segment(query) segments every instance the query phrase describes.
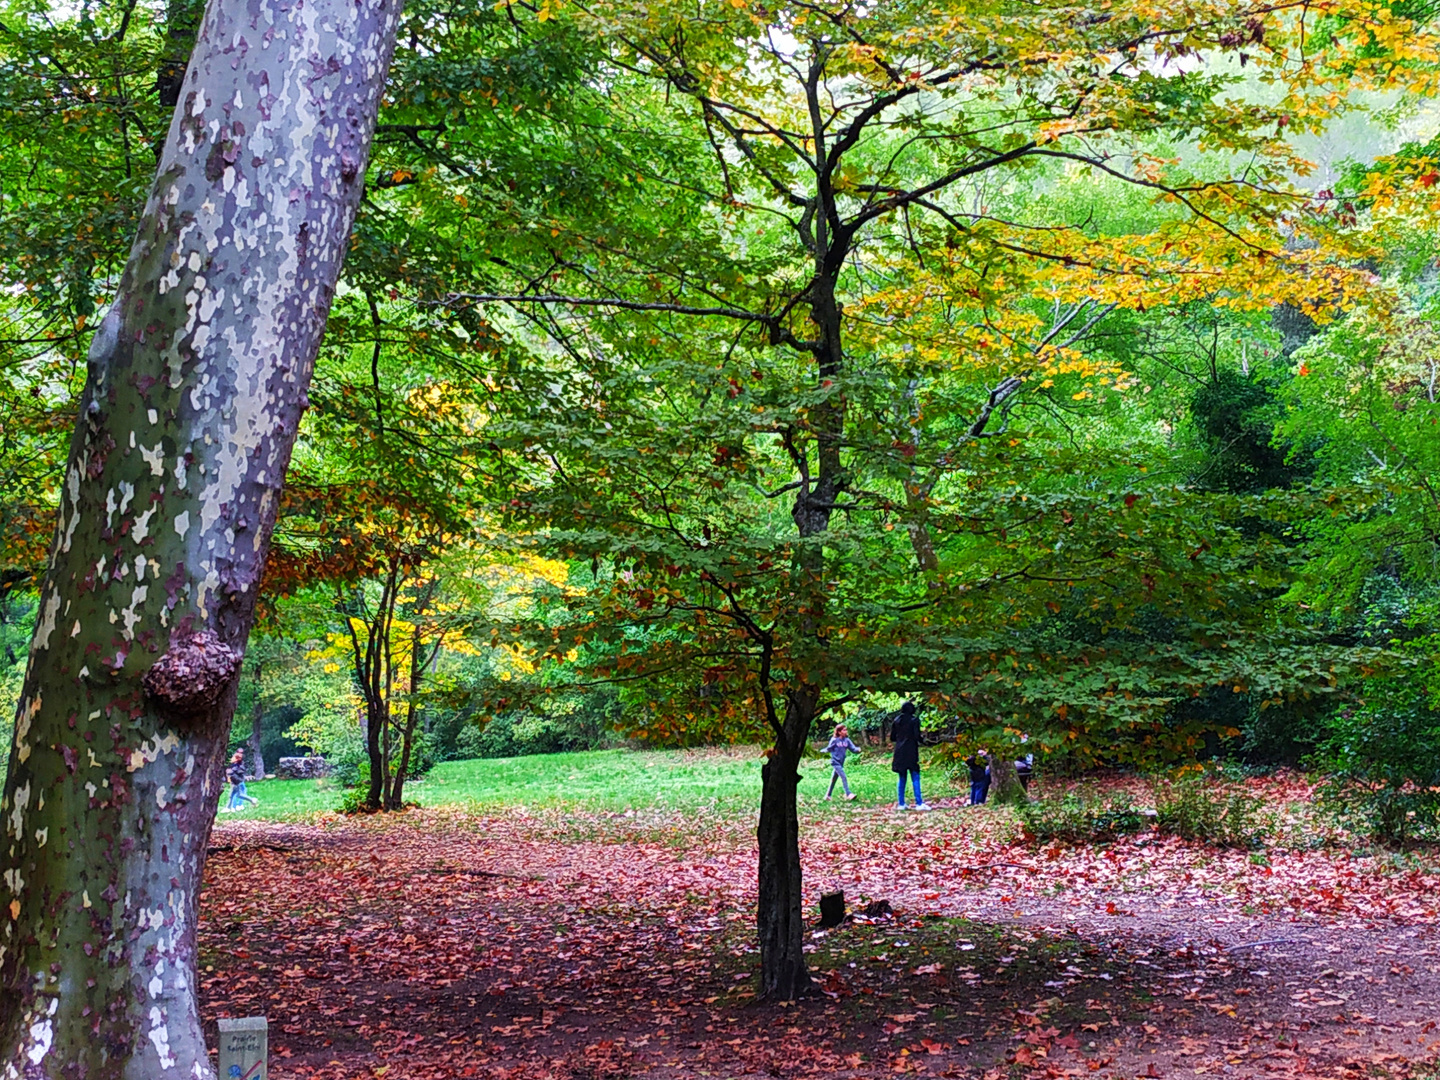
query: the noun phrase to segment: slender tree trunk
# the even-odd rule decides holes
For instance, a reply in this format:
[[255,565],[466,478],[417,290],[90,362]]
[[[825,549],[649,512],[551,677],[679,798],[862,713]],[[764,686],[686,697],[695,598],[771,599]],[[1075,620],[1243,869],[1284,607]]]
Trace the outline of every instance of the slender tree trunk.
[[[800,539],[792,573],[799,598],[795,633],[798,654],[824,650],[823,625],[827,602],[826,561],[822,540],[848,479],[842,461],[847,407],[842,382],[845,365],[841,306],[835,291],[853,236],[842,224],[827,155],[820,82],[824,58],[812,64],[805,85],[813,137],[816,189],[808,217],[810,233],[803,232],[813,260],[813,274],[807,295],[810,319],[817,331],[814,346],[816,390],[823,396],[782,440],[801,481],[790,513]],[[761,955],[761,997],[793,1001],[811,985],[805,961],[802,881],[796,807],[799,763],[825,688],[804,669],[791,672],[795,685],[787,691],[784,721],[779,724],[774,749],[762,772],[762,805],[758,828],[759,858],[757,920]]]
[[384,805],[383,793],[384,760],[381,745],[385,730],[388,725],[388,719],[385,715],[383,705],[378,704],[372,709],[367,709],[367,754],[370,766],[370,773],[367,792],[366,809],[371,811],[383,809]]
[[393,736],[392,727],[393,677],[390,636],[402,579],[399,562],[392,558],[370,631],[370,639],[373,643],[372,662],[372,690],[377,709],[370,754],[371,780],[367,803],[369,810],[381,810],[390,808],[392,781],[390,773],[390,759]]
[[[381,656],[379,640],[383,625],[379,615],[364,619],[366,612],[361,586],[356,586],[356,591],[347,602],[342,591],[337,594],[337,610],[344,620],[352,642],[353,674],[364,701],[362,721],[369,771],[365,809],[372,812],[383,809],[383,757],[381,748],[387,721],[385,700],[380,690],[379,671]],[[363,645],[356,629],[356,624],[364,622],[366,635]],[[383,613],[386,592],[382,591],[381,608]]]
[[252,779],[263,780],[267,774],[263,757],[262,738],[263,717],[264,713],[261,689],[261,682],[263,674],[263,665],[257,663],[255,672],[256,682],[256,698],[252,711],[252,721],[249,745],[251,755]]
[[59,522],[20,702],[3,802],[0,902],[0,1078],[81,1077],[91,1080],[203,1080],[212,1076],[196,1007],[195,926],[204,855],[217,804],[239,670],[283,480],[356,205],[399,14],[399,0],[252,0],[240,5],[216,1],[206,13],[151,193],[115,302],[96,333],[62,492]]
[[[823,685],[804,683],[788,693],[785,717],[769,760],[762,770],[762,799],[758,833],[759,849],[757,922],[761,955],[761,996],[775,1000],[794,1000],[811,985],[804,957],[803,895],[796,806],[799,763],[818,708]],[[804,447],[790,446],[803,480],[791,513],[802,542],[793,571],[798,592],[805,597],[796,633],[804,648],[824,649],[819,636],[826,606],[825,557],[817,538],[824,534],[845,481],[840,452],[844,429],[845,401],[837,395],[812,407],[809,431],[815,442],[815,463],[812,471]],[[812,319],[819,327],[821,344],[817,351],[817,381],[823,390],[837,380],[843,364],[839,306],[834,296],[835,281],[827,261],[817,257],[818,272],[811,289]]]
[[759,854],[759,888],[757,920],[761,958],[760,995],[766,999],[788,1001],[804,995],[811,985],[803,949],[805,928],[797,810],[798,768],[814,717],[815,695],[804,691],[792,696],[786,710],[782,732],[762,770],[762,796],[757,834]]
[[413,739],[418,712],[415,697],[422,675],[424,664],[421,658],[422,642],[418,622],[412,632],[410,647],[410,664],[405,721],[403,726],[400,759],[396,770],[388,808],[395,810],[403,809],[403,788],[407,778],[412,753]]
[[919,568],[925,572],[932,572],[939,569],[939,559],[927,524],[924,519],[927,509],[928,499],[920,492],[919,485],[906,484],[906,493],[907,510],[910,515],[906,525]]
[[393,810],[403,809],[403,788],[407,778],[413,743],[414,718],[412,713],[407,719],[401,738],[400,758],[397,765],[387,808]]
[[381,799],[383,808],[388,809],[392,808],[393,777],[390,769],[394,737],[393,726],[393,714],[390,707],[390,702],[387,695],[385,714],[385,723],[382,729],[381,766],[382,784]]

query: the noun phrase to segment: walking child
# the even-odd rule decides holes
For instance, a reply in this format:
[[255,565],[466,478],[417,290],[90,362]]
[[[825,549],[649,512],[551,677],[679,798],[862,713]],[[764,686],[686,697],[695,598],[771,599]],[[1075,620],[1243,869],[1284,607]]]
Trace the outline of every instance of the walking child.
[[226,809],[232,811],[242,809],[246,803],[258,804],[259,800],[247,794],[243,758],[243,751],[237,750],[232,756],[227,771],[227,778],[231,785],[231,793]]
[[829,801],[832,797],[837,779],[841,782],[845,800],[853,800],[857,797],[850,790],[844,767],[848,753],[860,754],[860,748],[850,740],[846,726],[842,724],[835,727],[833,736],[826,747],[831,757],[833,773],[825,800]]

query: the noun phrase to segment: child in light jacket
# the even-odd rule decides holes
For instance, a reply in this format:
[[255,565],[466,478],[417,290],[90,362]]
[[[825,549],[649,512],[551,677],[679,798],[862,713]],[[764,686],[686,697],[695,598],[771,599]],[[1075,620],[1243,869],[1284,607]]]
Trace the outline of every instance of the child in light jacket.
[[827,745],[827,749],[831,757],[833,773],[825,800],[831,800],[837,780],[841,783],[846,801],[857,798],[850,790],[844,767],[848,753],[861,753],[860,748],[849,739],[847,729],[843,724],[836,726],[833,736]]

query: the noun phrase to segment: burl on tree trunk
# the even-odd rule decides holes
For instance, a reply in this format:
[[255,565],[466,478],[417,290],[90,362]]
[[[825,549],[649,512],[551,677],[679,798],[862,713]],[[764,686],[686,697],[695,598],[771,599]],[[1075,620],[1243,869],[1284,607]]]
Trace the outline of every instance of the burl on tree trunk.
[[115,301],[96,333],[63,485],[59,522],[19,707],[3,804],[5,845],[0,860],[0,1078],[69,1077],[91,1080],[195,1080],[211,1077],[195,1001],[196,896],[219,793],[236,683],[281,488],[356,205],[399,16],[399,0],[215,0],[205,14],[151,192]]

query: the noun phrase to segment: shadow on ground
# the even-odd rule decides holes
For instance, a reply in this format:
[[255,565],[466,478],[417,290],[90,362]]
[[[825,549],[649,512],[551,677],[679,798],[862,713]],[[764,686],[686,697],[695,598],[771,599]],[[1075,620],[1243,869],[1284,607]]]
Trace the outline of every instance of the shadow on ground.
[[1111,909],[1092,919],[1036,901],[1018,912],[974,918],[909,913],[852,922],[812,937],[816,995],[790,1006],[754,1002],[750,912],[753,864],[742,851],[687,851],[645,843],[547,844],[512,821],[454,823],[420,820],[386,825],[260,826],[218,831],[208,870],[200,936],[205,1018],[263,1014],[271,1020],[272,1076],[449,1078],[864,1077],[909,1073],[951,1077],[1407,1076],[1425,1072],[1440,1046],[1440,955],[1433,927],[1392,925],[1340,933],[1278,916],[1208,925],[1203,917]]

